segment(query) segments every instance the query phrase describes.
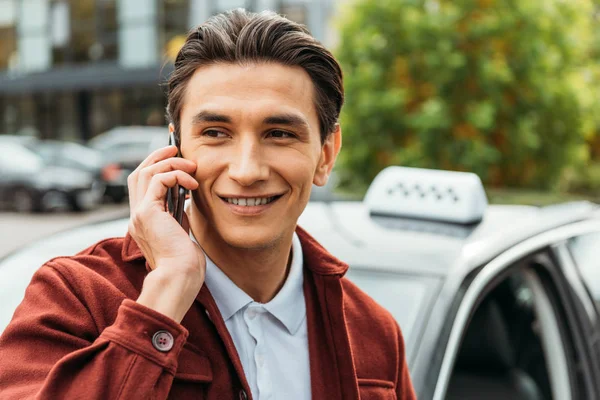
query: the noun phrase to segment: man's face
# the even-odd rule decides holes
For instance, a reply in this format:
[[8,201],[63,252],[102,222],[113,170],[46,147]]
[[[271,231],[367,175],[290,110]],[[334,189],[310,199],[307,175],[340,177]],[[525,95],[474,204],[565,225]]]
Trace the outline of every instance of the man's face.
[[318,118],[314,102],[314,87],[308,74],[301,68],[272,63],[243,65],[233,64],[217,64],[199,68],[188,82],[181,114],[181,149],[183,157],[197,162],[196,178],[200,185],[193,195],[195,205],[207,221],[199,221],[207,235],[203,240],[220,241],[237,248],[254,249],[268,248],[284,238],[290,238],[299,217],[308,202],[312,184],[322,185],[326,182],[340,147],[341,135],[339,130],[321,144]]

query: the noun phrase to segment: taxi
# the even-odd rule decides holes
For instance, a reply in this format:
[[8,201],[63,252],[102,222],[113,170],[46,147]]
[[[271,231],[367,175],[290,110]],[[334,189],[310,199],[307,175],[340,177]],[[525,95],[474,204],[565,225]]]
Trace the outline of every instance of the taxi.
[[[346,276],[387,309],[397,320],[403,331],[410,372],[419,399],[559,399],[600,399],[600,321],[597,305],[600,297],[600,206],[586,202],[568,203],[544,207],[509,205],[489,205],[480,178],[470,173],[396,167],[389,167],[381,172],[372,183],[363,201],[315,201],[309,203],[298,223],[334,255],[351,265]],[[71,255],[104,238],[124,235],[127,230],[127,218],[80,227],[51,236],[11,254],[0,261],[0,333],[7,326],[34,272],[46,261],[55,256]]]

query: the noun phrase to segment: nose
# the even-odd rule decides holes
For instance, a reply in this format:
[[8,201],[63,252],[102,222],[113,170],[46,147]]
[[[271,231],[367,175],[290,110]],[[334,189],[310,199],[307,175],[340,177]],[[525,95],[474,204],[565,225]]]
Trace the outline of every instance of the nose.
[[229,177],[242,186],[250,186],[257,182],[267,180],[269,172],[268,167],[261,156],[260,148],[259,144],[254,141],[247,140],[241,142],[238,149],[237,154],[229,165]]

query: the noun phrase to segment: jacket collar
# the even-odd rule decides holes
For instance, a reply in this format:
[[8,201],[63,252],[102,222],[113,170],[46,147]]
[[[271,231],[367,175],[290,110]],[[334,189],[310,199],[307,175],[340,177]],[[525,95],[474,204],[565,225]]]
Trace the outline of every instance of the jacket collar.
[[339,275],[340,277],[344,275],[348,269],[348,265],[332,255],[325,249],[307,232],[299,226],[297,226],[296,231],[302,245],[304,260],[304,265],[315,274],[327,276],[330,275]]
[[[304,265],[315,274],[324,276],[335,275],[343,276],[348,269],[348,265],[336,258],[320,245],[315,239],[299,226],[297,226],[296,231],[302,247],[304,260]],[[123,261],[128,262],[144,258],[144,257],[138,245],[128,232],[124,240],[121,254]]]
[[[304,295],[305,299],[310,361],[311,385],[313,398],[340,398],[358,400],[359,396],[356,373],[351,347],[346,327],[342,284],[340,279],[347,271],[348,265],[334,257],[303,229],[297,226],[296,232],[302,247],[304,266]],[[207,312],[207,316],[214,324],[217,332],[223,341],[228,356],[246,393],[251,392],[237,351],[214,299],[207,286],[203,285],[198,295],[197,299]],[[128,233],[122,247],[122,257],[124,261],[143,260],[143,254],[132,237]]]

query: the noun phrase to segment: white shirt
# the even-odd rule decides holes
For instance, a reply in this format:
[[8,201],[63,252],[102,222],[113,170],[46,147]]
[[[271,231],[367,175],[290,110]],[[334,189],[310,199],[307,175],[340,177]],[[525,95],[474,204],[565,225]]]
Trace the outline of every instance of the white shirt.
[[[279,399],[294,400],[311,399],[310,367],[306,318],[306,308],[303,289],[303,259],[301,245],[295,232],[292,243],[292,260],[288,276],[282,288],[271,301],[265,304],[255,302],[252,298],[231,281],[207,256],[205,283],[213,296],[235,345],[254,399],[259,400]],[[190,236],[195,240],[190,230]]]

